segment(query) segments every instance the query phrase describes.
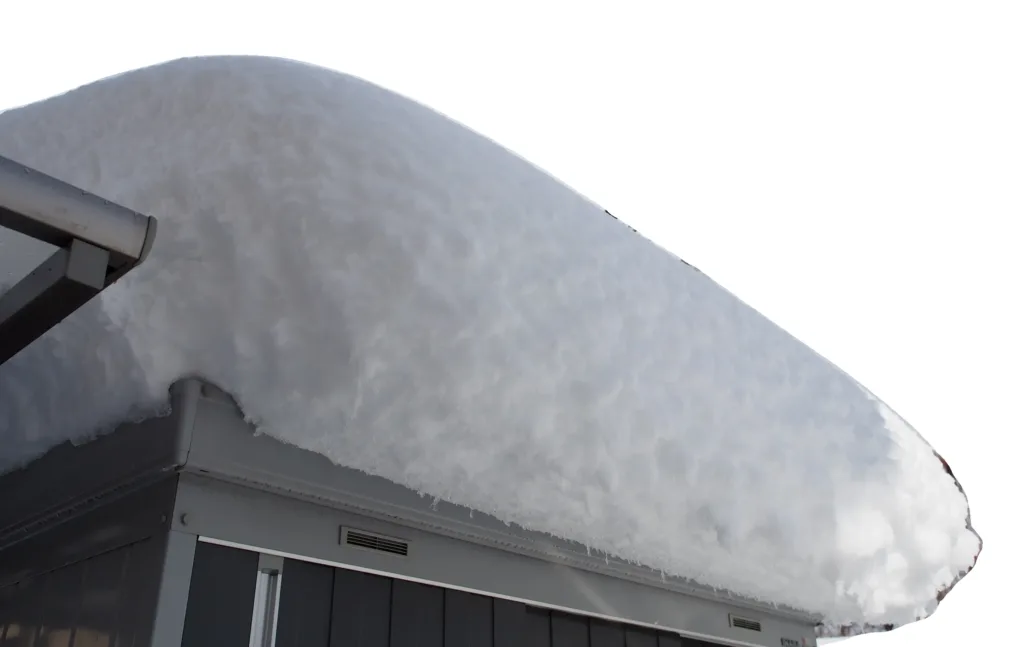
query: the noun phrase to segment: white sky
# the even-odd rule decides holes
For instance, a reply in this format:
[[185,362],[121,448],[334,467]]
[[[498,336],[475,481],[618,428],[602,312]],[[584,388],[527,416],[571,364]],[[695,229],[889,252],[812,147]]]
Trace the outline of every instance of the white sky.
[[52,0],[3,3],[0,48],[0,108],[27,103],[107,75],[184,55],[235,53],[285,56],[352,73],[417,99],[463,122],[538,164],[693,264],[859,379],[914,424],[948,460],[970,496],[975,524],[987,542],[978,569],[952,593],[934,618],[886,635],[855,638],[852,646],[1000,644],[1000,625],[1018,617],[1016,578],[1024,575],[1018,527],[1017,449],[1023,427],[1017,399],[1023,389],[1024,148],[1024,4],[1017,2],[738,2],[517,0],[513,2],[380,0],[265,3],[215,0],[165,2]]

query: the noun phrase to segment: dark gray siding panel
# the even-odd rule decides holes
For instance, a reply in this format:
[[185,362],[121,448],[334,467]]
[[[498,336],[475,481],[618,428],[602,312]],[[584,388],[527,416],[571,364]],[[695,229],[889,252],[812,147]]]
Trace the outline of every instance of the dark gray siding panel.
[[77,626],[78,611],[81,604],[83,577],[87,567],[85,562],[70,566],[50,573],[45,576],[46,588],[46,597],[41,609],[39,635],[36,642],[48,647],[52,645],[69,645],[72,634]]
[[525,631],[528,638],[527,645],[536,645],[539,647],[551,647],[552,643],[552,613],[545,609],[531,607],[527,607],[525,616],[526,624]]
[[34,644],[43,610],[43,601],[45,597],[45,575],[5,587],[9,594],[2,596],[9,601],[10,606],[4,610],[5,621],[4,638],[1,644],[5,647],[29,647]]
[[[277,640],[278,647],[715,647],[709,643],[681,638],[677,635],[611,621],[530,606],[519,602],[335,567],[287,559],[284,563]],[[183,647],[242,647],[247,640],[259,554],[201,543],[197,551]]]
[[494,599],[486,597],[454,590],[446,590],[445,594],[444,611],[444,647],[494,647],[493,607]]
[[328,647],[330,642],[330,628],[334,582],[334,569],[330,567],[289,559],[284,561],[281,589],[281,596],[276,643],[277,647]]
[[594,619],[590,623],[590,647],[625,647],[625,628],[622,624],[602,621]]
[[335,576],[331,628],[331,647],[389,647],[390,637],[392,586],[392,579],[359,572],[341,569],[334,569]]
[[[90,560],[86,566],[84,589],[81,607],[79,611],[76,636],[76,643],[92,644],[101,644],[105,628],[135,624],[132,617],[134,611],[129,608],[130,601],[135,597],[132,592],[123,590],[122,585],[127,579],[128,572],[133,569],[132,558],[133,549],[111,551]],[[130,645],[134,640],[120,640],[118,645]],[[136,558],[142,553],[136,552]]]
[[[683,642],[681,637],[676,635],[662,634],[658,636],[658,647],[684,647]],[[697,647],[691,644],[689,645],[685,645],[685,647]]]
[[440,588],[401,580],[394,580],[392,591],[392,611],[390,647],[443,647],[444,629],[444,590]]
[[[521,603],[496,598],[493,602],[493,625],[494,647],[518,647],[537,644],[536,641],[531,641],[528,633],[527,620],[527,606]],[[537,647],[546,647],[541,644]]]
[[680,645],[683,647],[720,647],[714,643],[696,639],[684,637],[680,638],[676,637],[674,638],[680,642],[672,642],[662,643],[674,647]]
[[[665,590],[545,561],[451,537],[447,534],[409,527],[349,510],[330,510],[319,504],[191,474],[182,474],[174,521],[178,530],[238,543],[378,572],[393,572],[397,577],[523,601],[586,615],[612,614],[623,621],[737,640],[751,639],[750,632],[728,627],[729,614],[740,610],[723,603],[693,598]],[[339,542],[339,527],[354,528],[410,542],[410,552],[403,558]],[[762,622],[764,630],[749,642],[778,647],[780,637],[813,637],[813,628],[759,613],[742,614]],[[187,527],[177,524],[181,513],[188,513]],[[280,521],[266,524],[267,518]]]
[[182,647],[248,647],[259,558],[257,553],[201,542],[196,548],[182,642]]
[[655,632],[639,628],[633,628],[631,627],[626,629],[625,635],[626,647],[659,647],[657,635]]
[[13,606],[15,603],[14,590],[15,586],[8,586],[6,587],[0,587],[0,644],[3,644],[5,637],[6,627],[13,614]]
[[589,647],[589,634],[588,619],[584,617],[554,612],[551,615],[551,629],[552,647]]

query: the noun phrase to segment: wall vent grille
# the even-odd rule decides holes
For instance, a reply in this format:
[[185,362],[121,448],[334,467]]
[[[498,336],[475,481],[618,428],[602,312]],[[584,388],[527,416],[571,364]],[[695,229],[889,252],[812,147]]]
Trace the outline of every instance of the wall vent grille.
[[762,631],[762,627],[759,621],[733,615],[729,615],[731,627],[743,629],[751,631],[760,632]]
[[346,528],[342,527],[341,532],[340,543],[358,548],[405,557],[409,555],[409,543],[403,540],[385,536],[366,531]]

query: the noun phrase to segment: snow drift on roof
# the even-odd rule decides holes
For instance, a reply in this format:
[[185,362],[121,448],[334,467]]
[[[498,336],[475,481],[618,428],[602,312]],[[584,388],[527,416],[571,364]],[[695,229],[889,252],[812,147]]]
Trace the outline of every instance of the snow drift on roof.
[[705,277],[608,216],[598,207],[492,142],[405,98],[333,71],[275,59],[229,57],[184,60],[122,75],[0,116],[0,153],[162,220],[150,260],[0,369],[0,472],[66,439],[80,439],[133,415],[148,415],[166,404],[166,388],[180,376],[198,374],[232,390],[250,418],[268,433],[351,467],[707,585],[817,613],[837,622],[906,622],[932,610],[937,591],[970,566],[980,542],[965,526],[967,502],[924,440],[849,377]]

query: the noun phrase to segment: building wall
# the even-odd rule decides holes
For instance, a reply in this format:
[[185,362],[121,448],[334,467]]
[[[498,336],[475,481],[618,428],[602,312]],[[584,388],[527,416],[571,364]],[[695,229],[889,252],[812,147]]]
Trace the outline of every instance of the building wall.
[[[166,576],[170,558],[183,554],[191,569],[189,543],[168,529],[178,480],[173,474],[156,483],[125,492],[113,493],[101,503],[58,511],[34,533],[16,532],[0,544],[0,647],[155,647],[161,599],[187,595],[176,578]],[[178,585],[179,591],[168,594],[168,585]]]
[[[276,647],[712,647],[706,643],[663,632],[532,607],[522,603],[287,558],[283,562]],[[259,557],[258,553],[202,542],[197,546],[182,647],[246,647],[248,643]]]
[[[336,465],[324,457],[253,432],[229,397],[206,384],[183,384],[191,394],[192,426],[176,507],[173,528],[245,548],[266,550],[286,556],[360,568],[395,576],[643,626],[668,627],[695,638],[769,647],[813,644],[815,618],[804,613],[734,596],[589,550],[584,546],[520,528],[478,511],[431,499],[387,480]],[[411,545],[402,559],[354,548],[339,540],[339,526],[401,539]]]
[[[813,645],[813,625],[720,601],[702,599],[552,561],[477,542],[439,528],[411,527],[396,515],[388,519],[374,513],[329,507],[316,502],[194,474],[181,474],[172,525],[175,531],[194,533],[209,543],[364,572],[520,602],[525,605],[646,627],[667,628],[692,638],[735,645]],[[402,541],[405,553],[371,549],[348,542],[349,531]],[[734,617],[756,622],[758,629],[731,624]]]
[[133,647],[148,644],[150,635],[163,559],[163,543],[159,537],[151,537],[0,588],[0,645],[6,647]]

